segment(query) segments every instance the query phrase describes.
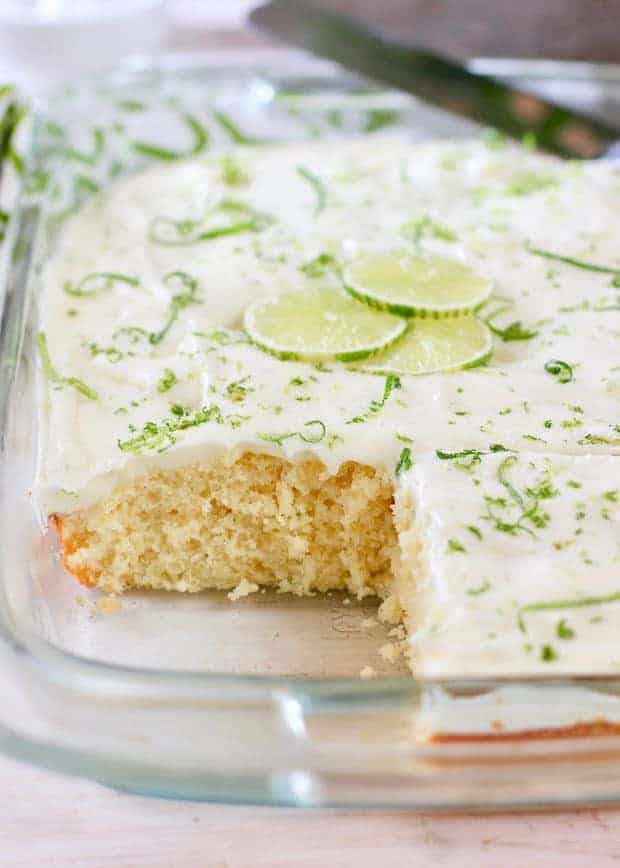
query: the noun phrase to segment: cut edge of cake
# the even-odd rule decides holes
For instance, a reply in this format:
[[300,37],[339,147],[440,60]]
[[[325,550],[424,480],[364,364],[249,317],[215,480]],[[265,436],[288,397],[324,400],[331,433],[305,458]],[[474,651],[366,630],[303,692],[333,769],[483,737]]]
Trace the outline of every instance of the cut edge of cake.
[[[395,485],[381,469],[352,461],[344,462],[334,474],[317,457],[293,462],[270,454],[245,452],[241,455],[223,455],[211,462],[152,472],[118,488],[112,496],[89,508],[51,516],[60,538],[64,567],[83,584],[115,595],[130,590],[160,590],[194,592],[213,589],[230,590],[244,581],[300,595],[342,589],[358,598],[373,595],[389,601],[403,564],[394,513]],[[383,610],[396,622],[398,607],[390,601]]]

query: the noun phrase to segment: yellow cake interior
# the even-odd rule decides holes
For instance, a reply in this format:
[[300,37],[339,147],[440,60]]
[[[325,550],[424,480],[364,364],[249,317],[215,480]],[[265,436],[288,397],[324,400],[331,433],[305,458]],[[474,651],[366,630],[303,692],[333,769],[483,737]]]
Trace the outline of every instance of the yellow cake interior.
[[159,589],[196,592],[207,589],[231,589],[245,581],[301,594],[340,588],[360,597],[372,594],[387,598],[400,558],[394,515],[394,491],[392,482],[379,470],[361,463],[345,462],[333,476],[317,458],[293,463],[271,455],[246,452],[233,460],[224,456],[214,462],[152,472],[118,489],[110,498],[88,509],[76,511],[57,518],[67,568],[84,583],[114,594],[131,589]]

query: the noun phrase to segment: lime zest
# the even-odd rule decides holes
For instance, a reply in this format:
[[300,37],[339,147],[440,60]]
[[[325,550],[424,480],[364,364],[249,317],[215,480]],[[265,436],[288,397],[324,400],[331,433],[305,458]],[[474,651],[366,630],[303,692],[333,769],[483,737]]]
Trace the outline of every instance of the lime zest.
[[402,235],[406,238],[412,240],[415,245],[419,244],[427,235],[437,239],[449,242],[453,242],[457,240],[457,235],[448,227],[437,222],[427,215],[425,215],[419,219],[411,220],[401,226],[400,230]]
[[[208,332],[202,331],[196,331],[192,332],[193,335],[209,341],[215,346],[220,346],[224,347],[233,345],[246,344],[250,343],[248,336],[243,332],[230,329],[220,328],[211,328]],[[209,353],[211,350],[207,350]]]
[[511,309],[512,304],[504,304],[487,314],[484,319],[491,332],[505,342],[529,340],[538,335],[538,330],[528,328],[524,326],[521,320],[514,321],[503,327],[496,325],[493,321],[500,315]]
[[294,438],[298,438],[306,443],[312,444],[316,444],[322,441],[326,435],[326,425],[320,420],[310,420],[304,423],[304,428],[309,428],[312,426],[318,426],[318,431],[314,434],[310,433],[306,434],[302,431],[288,432],[281,434],[276,434],[260,433],[256,435],[260,440],[267,442],[274,443],[280,446],[287,440]]
[[66,385],[73,388],[85,397],[91,400],[98,400],[98,394],[81,380],[75,377],[67,377],[59,373],[53,364],[50,357],[46,336],[44,332],[39,332],[37,336],[37,345],[42,366],[45,374],[50,381],[59,385]]
[[230,156],[223,156],[220,161],[222,182],[228,186],[235,187],[244,186],[248,184],[250,180],[250,176],[240,161]]
[[[493,497],[486,495],[484,499],[487,510],[486,514],[482,515],[482,519],[492,522],[495,530],[512,535],[516,535],[520,532],[526,533],[532,537],[536,537],[535,531],[523,522],[527,522],[538,530],[544,528],[549,524],[550,516],[541,506],[541,501],[557,497],[559,492],[553,487],[547,475],[536,485],[526,487],[523,493],[519,492],[507,477],[507,472],[519,460],[517,455],[513,454],[503,459],[497,470],[498,481],[508,493],[512,504],[504,497]],[[520,511],[516,519],[512,512],[516,508]]]
[[615,592],[607,595],[568,599],[563,599],[552,601],[541,601],[528,604],[520,608],[520,613],[562,610],[596,606],[611,603],[620,602],[620,592]]
[[132,113],[138,113],[146,110],[146,104],[140,100],[133,98],[123,98],[115,101],[115,106],[121,111]]
[[384,407],[387,401],[395,390],[402,388],[402,384],[400,378],[393,374],[389,374],[386,378],[382,398],[377,400],[372,400],[368,410],[365,414],[356,416],[347,421],[345,424],[358,424],[366,422],[370,418],[378,414]]
[[158,383],[157,390],[160,393],[164,393],[168,391],[178,382],[178,378],[173,370],[169,368],[165,368],[162,373],[162,375]]
[[0,243],[4,240],[6,232],[7,227],[10,219],[10,213],[4,209],[0,209]]
[[93,140],[93,146],[91,152],[82,151],[72,147],[62,147],[52,149],[67,159],[87,165],[92,166],[96,165],[104,150],[105,142],[105,132],[96,126],[91,132]]
[[172,161],[198,155],[208,146],[209,138],[207,131],[203,125],[195,116],[188,112],[181,113],[181,119],[193,136],[193,142],[187,150],[183,151],[165,148],[154,144],[142,141],[134,141],[131,145],[132,150],[142,155],[166,161]]
[[148,338],[148,333],[144,328],[137,326],[126,326],[118,329],[113,333],[112,338],[113,340],[117,340],[122,336],[126,336],[128,342],[132,344],[132,345],[137,343],[142,339]]
[[396,477],[399,477],[403,473],[409,471],[413,465],[413,462],[411,456],[411,451],[410,447],[404,447],[401,451],[395,470]]
[[554,261],[560,262],[580,269],[612,275],[614,279],[612,282],[615,287],[619,284],[617,282],[620,278],[620,267],[613,267],[601,265],[570,256],[558,254],[550,251],[527,244],[526,247],[528,251],[534,255]]
[[526,328],[520,320],[514,321],[505,327],[501,328],[495,325],[487,319],[485,322],[493,334],[499,337],[505,342],[530,340],[538,335],[538,331]]
[[249,385],[251,379],[249,375],[246,376],[238,380],[228,383],[226,387],[226,393],[230,400],[237,403],[242,403],[250,393],[255,391],[255,389]]
[[109,361],[114,364],[120,362],[126,355],[116,347],[105,347],[100,345],[95,342],[91,342],[88,346],[92,357],[95,358],[100,355],[105,355],[108,360]]
[[327,252],[323,252],[299,266],[299,270],[307,276],[312,279],[325,276],[331,272],[339,272],[339,267],[336,259],[333,254]]
[[[470,596],[477,596],[487,592],[491,588],[491,584],[487,579],[478,586],[465,591]],[[480,531],[477,532],[480,533]]]
[[178,317],[181,311],[190,305],[200,303],[197,293],[199,288],[198,281],[190,275],[182,271],[169,272],[164,277],[164,283],[170,287],[175,283],[180,283],[183,289],[183,291],[174,295],[170,302],[168,316],[164,325],[158,332],[151,332],[149,335],[149,342],[153,345],[161,343]]
[[[0,166],[6,158],[11,163],[18,174],[22,174],[24,169],[24,164],[22,156],[15,150],[14,143],[15,135],[18,127],[21,121],[26,115],[28,111],[26,106],[15,101],[10,101],[7,106],[0,119]],[[12,88],[5,93],[12,93]]]
[[366,110],[366,116],[364,126],[364,132],[369,133],[375,132],[398,123],[402,114],[400,110],[391,108],[370,108]]
[[[230,199],[223,199],[199,220],[177,220],[164,216],[155,217],[149,226],[148,237],[151,242],[167,246],[183,246],[247,232],[260,232],[274,221],[270,215],[259,212],[246,203]],[[213,226],[203,227],[207,218],[220,213],[232,217],[229,221]]]
[[234,122],[230,116],[220,110],[214,110],[212,113],[214,119],[221,128],[228,134],[230,138],[235,144],[252,145],[264,144],[265,140],[255,137],[247,135],[241,131],[240,127]]
[[143,426],[141,432],[123,441],[119,439],[117,443],[121,451],[138,454],[145,450],[156,450],[162,453],[176,443],[176,433],[184,430],[211,422],[223,424],[224,420],[219,406],[214,404],[205,406],[196,411],[176,404],[171,407],[171,417],[165,418],[159,422],[148,421]]
[[551,359],[545,363],[544,367],[545,371],[555,377],[556,381],[561,384],[566,384],[570,382],[574,379],[573,368],[567,362],[557,359]]
[[479,450],[471,449],[466,449],[458,451],[450,452],[444,450],[436,449],[436,455],[439,460],[456,460],[472,456],[478,464],[481,456],[485,454],[485,453]]
[[65,293],[75,297],[94,297],[98,292],[110,289],[116,283],[123,283],[130,286],[137,286],[141,283],[137,277],[116,272],[93,272],[82,278],[77,285],[72,284],[71,281],[66,281],[63,287]]
[[620,436],[609,437],[604,435],[589,433],[578,441],[578,445],[603,445],[620,446]]
[[571,639],[575,637],[575,631],[567,625],[566,619],[562,618],[558,622],[556,626],[556,635],[561,639]]
[[305,166],[297,166],[297,173],[311,185],[314,191],[316,199],[314,211],[315,217],[324,210],[327,202],[327,190],[323,181],[315,174]]
[[515,175],[505,189],[505,194],[512,196],[523,196],[544,190],[554,189],[558,187],[558,181],[554,176],[534,171],[525,171]]

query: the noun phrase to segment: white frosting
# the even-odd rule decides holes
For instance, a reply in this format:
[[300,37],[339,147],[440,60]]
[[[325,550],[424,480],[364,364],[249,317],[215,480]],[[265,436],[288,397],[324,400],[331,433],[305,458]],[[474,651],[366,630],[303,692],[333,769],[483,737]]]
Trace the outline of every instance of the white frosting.
[[[346,459],[367,462],[394,472],[406,437],[412,438],[413,474],[399,477],[399,485],[412,486],[429,547],[429,582],[422,607],[418,664],[428,673],[448,672],[458,657],[459,671],[533,669],[542,643],[562,648],[554,668],[584,668],[583,647],[588,644],[587,668],[615,666],[620,657],[611,646],[617,606],[606,606],[604,626],[589,623],[590,609],[568,612],[581,641],[552,639],[558,612],[529,614],[527,622],[534,651],[523,652],[524,637],[515,627],[515,608],[543,598],[610,593],[619,574],[617,505],[605,520],[590,506],[582,537],[594,563],[585,563],[579,542],[559,551],[548,545],[574,532],[573,510],[581,497],[591,503],[620,482],[615,455],[620,451],[620,295],[609,274],[581,269],[532,254],[528,245],[620,269],[620,172],[609,165],[568,165],[513,147],[491,148],[480,142],[412,145],[404,138],[374,137],[365,140],[241,149],[233,157],[246,176],[245,183],[230,187],[221,158],[198,159],[155,168],[121,182],[92,200],[64,229],[58,249],[44,271],[40,318],[54,368],[65,378],[77,377],[98,394],[93,401],[68,384],[41,381],[41,453],[36,487],[44,512],[67,511],[97,502],[119,484],[155,466],[172,466],[247,447],[293,457],[314,453],[333,469]],[[452,230],[453,242],[426,232],[420,249],[461,259],[494,282],[495,292],[487,311],[506,306],[493,322],[502,326],[518,321],[538,335],[528,340],[506,342],[498,338],[488,366],[453,374],[403,378],[378,412],[368,413],[371,403],[382,398],[385,379],[331,363],[325,371],[308,364],[279,361],[247,343],[238,332],[244,308],[257,297],[293,287],[310,287],[335,278],[310,278],[299,267],[324,251],[344,259],[360,251],[403,248],[402,225],[425,217]],[[476,470],[480,489],[472,488],[472,476],[436,458],[435,451],[488,450],[491,443],[522,453],[513,471],[525,486],[527,474],[551,466],[562,495],[544,503],[553,518],[538,536],[498,534],[482,524],[483,541],[463,531],[463,524],[481,524],[479,494],[498,490],[497,469],[507,452],[486,456]],[[264,229],[179,246],[148,240],[155,219],[197,220],[224,199],[233,199],[274,218]],[[155,443],[127,445],[147,423],[170,419],[173,403],[193,414],[213,404],[219,409],[208,420]],[[198,280],[200,302],[183,307],[163,341],[154,345],[147,338],[165,324],[174,292],[163,277],[179,270]],[[95,272],[115,272],[139,279],[138,286],[119,281],[89,297],[71,297],[64,288]],[[573,381],[562,384],[544,368],[550,359],[561,359],[572,367]],[[316,214],[316,191],[299,167],[316,174],[325,190],[324,207]],[[467,540],[466,553],[445,553],[446,537]],[[473,598],[466,591],[484,581],[492,564],[491,590]],[[178,381],[164,393],[158,387],[167,369]],[[566,488],[565,479],[580,481],[583,490]],[[134,343],[124,329],[141,328]],[[481,642],[481,636],[494,632],[499,638]]]
[[542,672],[620,672],[620,460],[613,456],[550,456],[525,452],[517,454],[502,452],[483,455],[472,463],[471,457],[439,460],[435,454],[420,457],[405,484],[415,492],[418,534],[422,541],[421,557],[424,580],[417,585],[410,625],[415,670],[420,674],[436,677],[514,674],[538,669]]

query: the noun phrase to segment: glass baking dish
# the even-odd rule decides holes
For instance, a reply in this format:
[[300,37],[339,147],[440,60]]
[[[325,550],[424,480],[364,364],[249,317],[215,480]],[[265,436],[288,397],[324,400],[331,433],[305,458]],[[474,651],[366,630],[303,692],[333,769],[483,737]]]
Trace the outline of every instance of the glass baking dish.
[[[208,59],[172,58],[158,65],[138,61],[98,80],[69,86],[35,110],[21,189],[2,177],[3,208],[12,214],[0,253],[0,280],[4,301],[0,335],[0,421],[2,440],[0,607],[0,748],[8,755],[140,793],[220,801],[301,805],[378,805],[420,808],[480,808],[607,801],[620,798],[620,677],[432,682],[418,680],[378,653],[389,631],[376,621],[376,600],[352,601],[340,594],[304,598],[260,592],[231,604],[223,594],[130,594],[116,602],[79,586],[61,568],[56,544],[30,495],[38,441],[33,377],[39,273],[64,217],[112,179],[156,160],[173,159],[207,143],[211,150],[236,142],[329,136],[333,138],[405,125],[414,138],[468,135],[473,127],[401,94],[374,89],[326,64],[280,51],[238,55],[228,52]],[[524,85],[620,119],[620,68],[478,60],[474,67],[519,80]],[[360,680],[359,672],[370,665],[376,677]]]

